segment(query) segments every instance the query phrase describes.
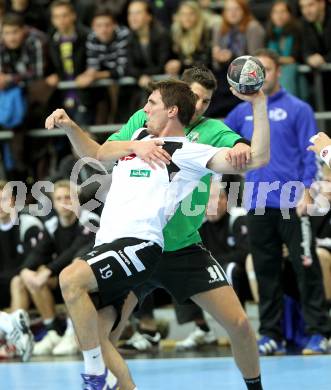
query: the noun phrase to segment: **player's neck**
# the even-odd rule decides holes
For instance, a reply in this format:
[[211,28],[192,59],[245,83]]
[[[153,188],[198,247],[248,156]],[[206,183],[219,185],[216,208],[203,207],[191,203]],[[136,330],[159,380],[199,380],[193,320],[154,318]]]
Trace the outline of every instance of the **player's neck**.
[[182,124],[180,122],[176,121],[171,121],[167,123],[167,124],[164,128],[160,133],[159,136],[162,137],[184,137],[185,135],[184,129]]

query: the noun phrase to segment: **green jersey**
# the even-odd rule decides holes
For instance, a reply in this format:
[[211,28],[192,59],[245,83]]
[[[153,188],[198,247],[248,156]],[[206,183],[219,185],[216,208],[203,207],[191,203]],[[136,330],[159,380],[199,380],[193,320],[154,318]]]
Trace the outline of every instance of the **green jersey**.
[[[201,238],[198,231],[203,221],[206,207],[209,198],[211,175],[206,175],[201,180],[199,184],[193,192],[187,198],[183,200],[173,216],[169,221],[163,231],[165,246],[164,251],[175,251],[193,244],[201,242]],[[217,147],[232,147],[240,139],[239,135],[235,133],[222,122],[219,120],[201,117],[193,124],[185,128],[186,135],[190,141],[209,145]],[[131,139],[134,132],[145,125],[146,115],[143,110],[138,110],[118,132],[111,135],[107,140],[126,141]]]

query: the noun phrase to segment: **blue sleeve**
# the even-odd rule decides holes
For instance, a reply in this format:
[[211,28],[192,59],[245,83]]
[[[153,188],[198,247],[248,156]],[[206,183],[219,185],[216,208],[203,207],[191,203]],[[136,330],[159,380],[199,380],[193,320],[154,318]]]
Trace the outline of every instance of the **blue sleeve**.
[[304,104],[300,106],[296,115],[296,122],[295,124],[301,156],[302,165],[301,180],[307,189],[309,188],[316,177],[318,168],[315,154],[307,152],[307,148],[310,144],[309,139],[317,133],[317,126],[312,108],[308,104],[304,103]]
[[231,129],[237,133],[242,136],[241,132],[242,124],[242,120],[241,122],[242,115],[240,115],[241,108],[239,107],[241,106],[237,106],[229,112],[229,113],[224,120],[224,123]]

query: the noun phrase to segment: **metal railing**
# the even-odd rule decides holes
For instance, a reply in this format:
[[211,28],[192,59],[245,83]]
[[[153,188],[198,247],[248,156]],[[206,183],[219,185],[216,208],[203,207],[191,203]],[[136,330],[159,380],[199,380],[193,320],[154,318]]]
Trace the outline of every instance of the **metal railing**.
[[[322,79],[322,73],[325,72],[331,71],[331,64],[327,64],[323,65],[317,69],[314,69],[307,65],[302,64],[298,66],[298,71],[303,74],[313,73],[315,100],[316,98],[316,110],[315,117],[319,124],[321,129],[325,131],[324,124],[326,119],[331,119],[331,111],[325,111],[324,92],[324,85]],[[137,82],[134,77],[124,77],[118,80],[108,79],[99,80],[90,85],[88,88],[101,87],[106,87],[114,85],[124,86],[135,85]],[[42,129],[35,129],[27,132],[28,137],[41,138],[65,136],[65,131],[58,129],[50,130]],[[95,134],[106,133],[111,133],[115,132],[121,128],[122,124],[107,124],[87,127],[88,131]],[[74,81],[60,81],[57,88],[62,90],[79,88]],[[13,131],[9,130],[0,130],[0,141],[10,140],[13,136]],[[154,75],[152,79],[156,81],[169,77],[166,75]]]

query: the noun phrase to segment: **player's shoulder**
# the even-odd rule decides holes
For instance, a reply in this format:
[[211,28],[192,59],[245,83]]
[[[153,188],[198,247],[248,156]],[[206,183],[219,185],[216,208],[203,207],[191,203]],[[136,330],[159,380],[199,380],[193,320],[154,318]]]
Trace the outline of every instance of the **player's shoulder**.
[[297,109],[298,110],[303,110],[301,109],[312,111],[312,109],[311,105],[307,102],[301,99],[294,95],[287,92],[285,96],[286,96],[287,101],[292,105],[292,107]]

